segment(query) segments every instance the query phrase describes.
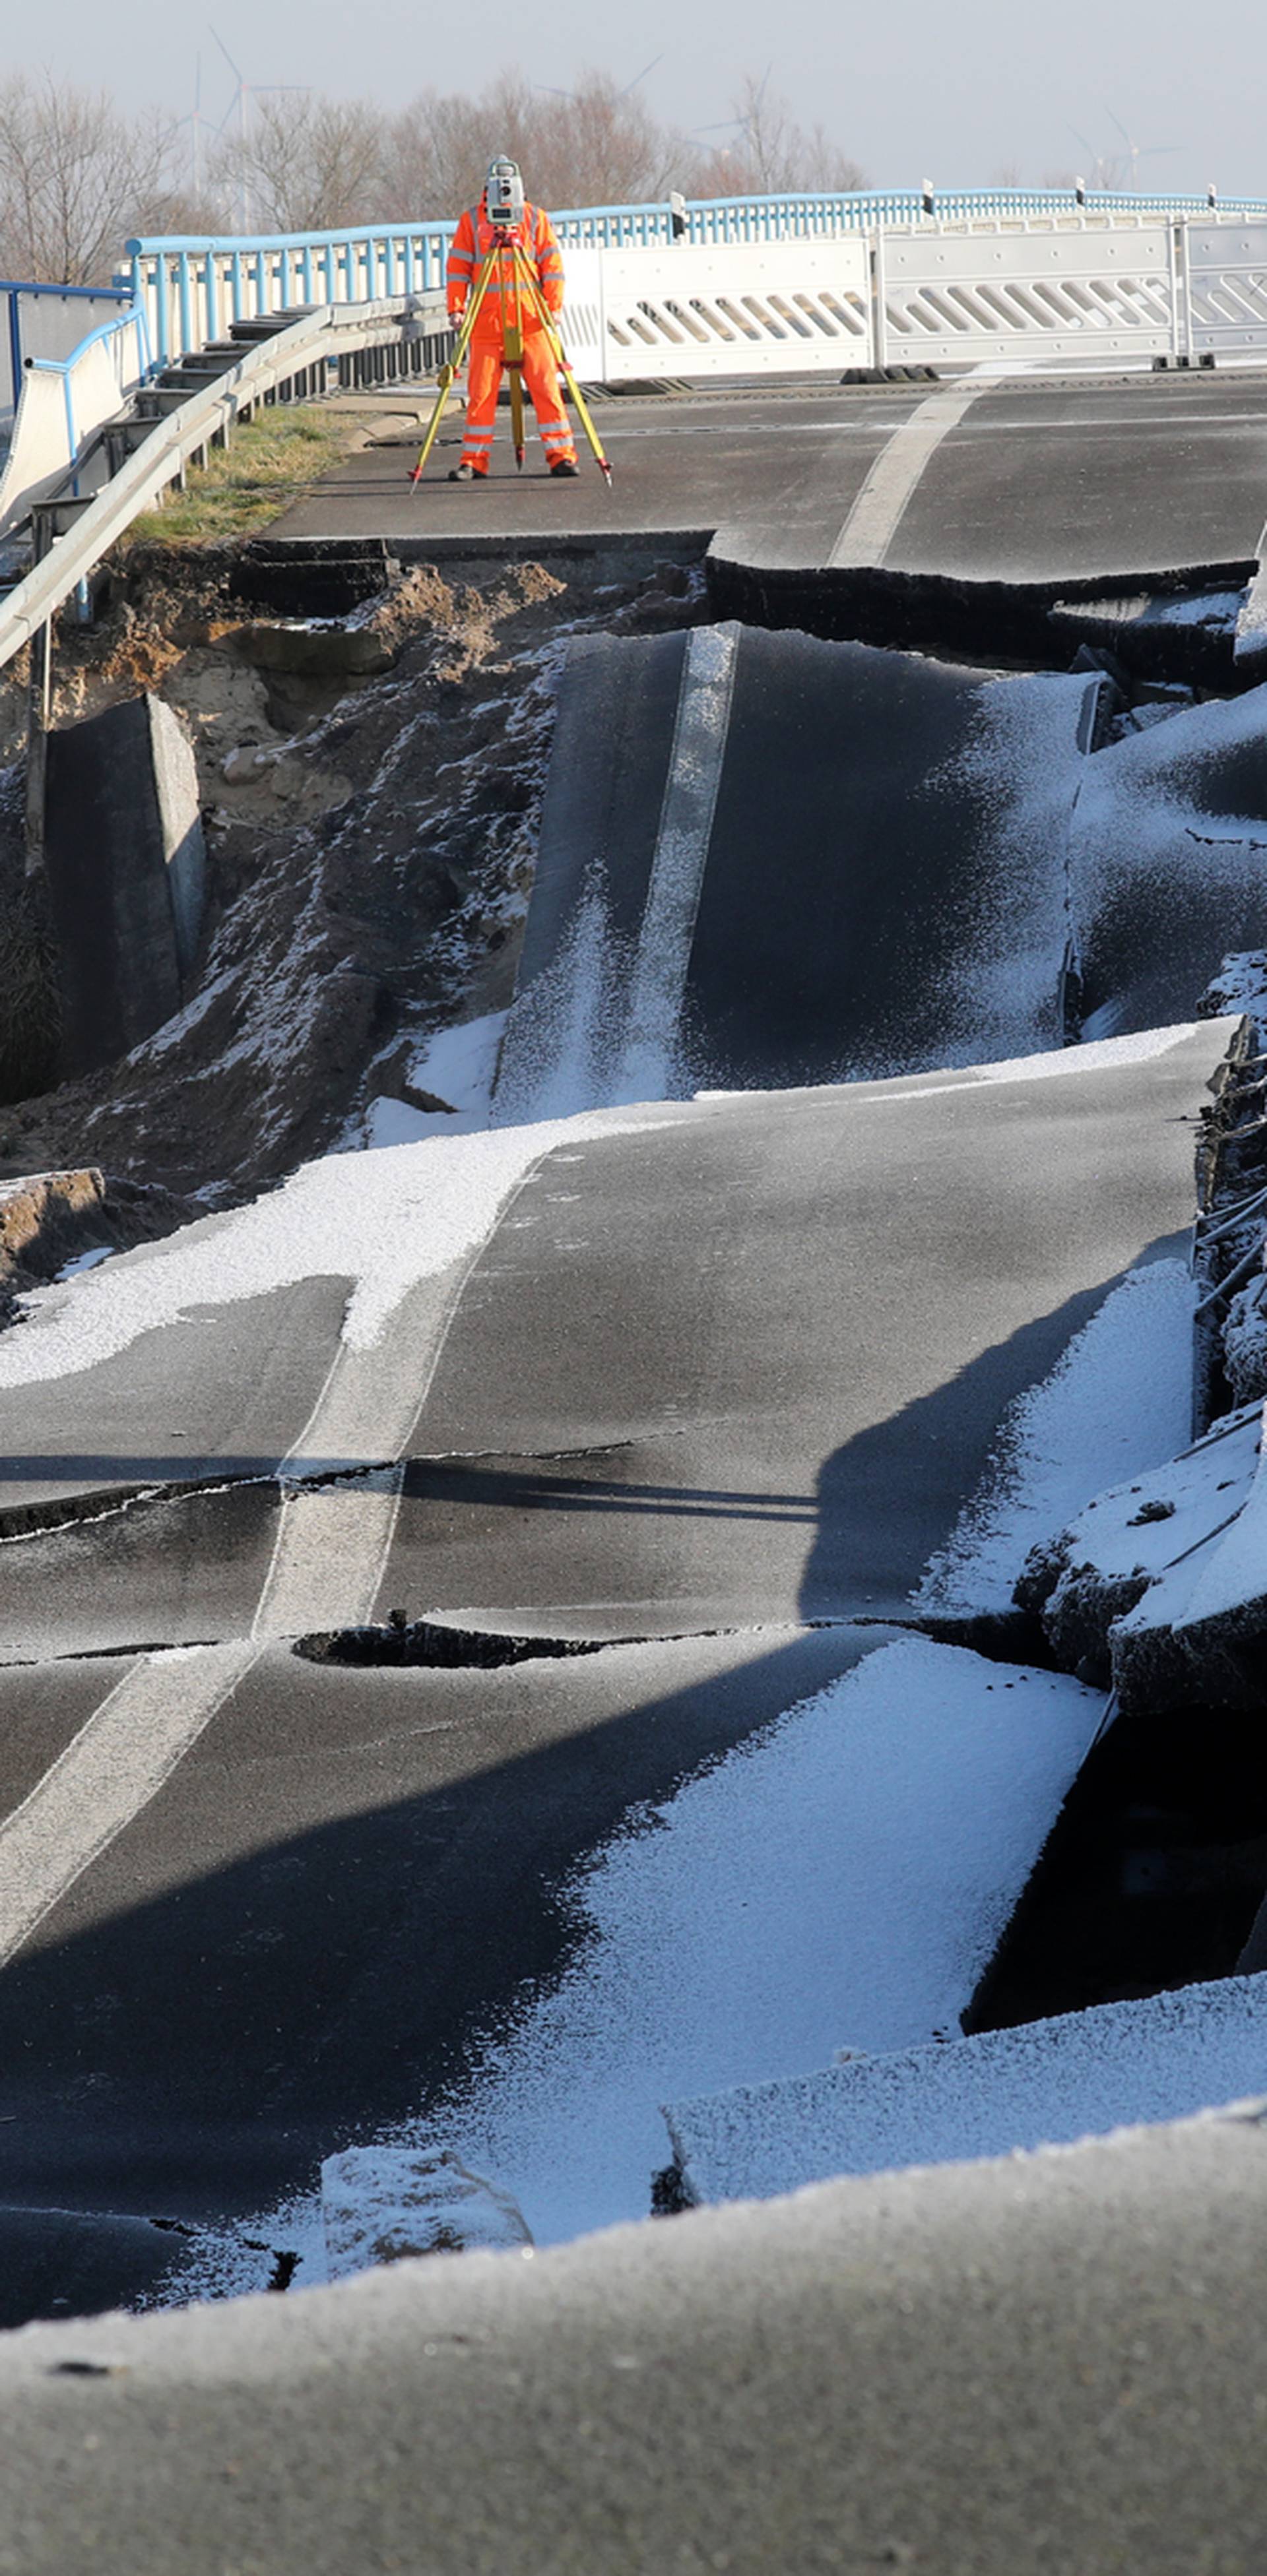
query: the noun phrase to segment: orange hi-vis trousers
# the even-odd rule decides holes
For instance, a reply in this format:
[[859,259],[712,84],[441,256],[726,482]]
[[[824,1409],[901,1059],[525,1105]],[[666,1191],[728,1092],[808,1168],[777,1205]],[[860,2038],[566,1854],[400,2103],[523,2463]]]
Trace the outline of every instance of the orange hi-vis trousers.
[[[546,332],[538,326],[524,328],[522,370],[524,383],[532,403],[548,464],[577,462],[571,426],[559,393],[557,363]],[[501,336],[486,338],[477,332],[468,350],[468,402],[461,460],[480,474],[488,472],[494,433],[497,398],[504,364]]]

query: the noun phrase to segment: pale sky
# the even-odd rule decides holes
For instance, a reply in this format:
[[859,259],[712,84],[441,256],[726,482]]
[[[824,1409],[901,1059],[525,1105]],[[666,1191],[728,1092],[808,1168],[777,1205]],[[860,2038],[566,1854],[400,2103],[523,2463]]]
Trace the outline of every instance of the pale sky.
[[[726,118],[740,77],[767,71],[802,123],[822,122],[876,184],[985,184],[1014,173],[1025,185],[1077,170],[1090,178],[1093,151],[1128,159],[1113,114],[1139,145],[1141,184],[1267,196],[1267,13],[1261,0],[1222,0],[1205,42],[1199,13],[1172,0],[907,0],[904,7],[831,7],[826,0],[790,0],[773,11],[761,0],[654,0],[621,11],[557,0],[546,13],[491,0],[472,13],[446,6],[425,12],[400,0],[212,0],[212,19],[250,83],[297,82],[398,106],[421,87],[474,89],[512,62],[541,84],[565,87],[586,64],[631,81],[656,54],[664,56],[643,87],[656,116],[689,129]],[[50,69],[184,114],[193,104],[196,54],[202,52],[204,113],[220,116],[233,84],[200,14],[171,0],[66,0],[18,34],[16,0],[9,0],[5,69]]]

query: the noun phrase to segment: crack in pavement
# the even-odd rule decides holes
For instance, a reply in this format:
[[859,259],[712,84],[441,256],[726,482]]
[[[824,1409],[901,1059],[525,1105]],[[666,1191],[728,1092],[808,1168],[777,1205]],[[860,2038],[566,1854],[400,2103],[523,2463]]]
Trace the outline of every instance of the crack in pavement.
[[[202,1476],[154,1481],[24,1504],[0,1505],[0,1549],[124,1515],[132,1510],[259,1487],[275,1487],[281,1497],[323,1491],[418,1467],[470,1464],[531,1465],[610,1456],[635,1450],[643,1443],[632,1437],[559,1448],[512,1451],[468,1450],[412,1451],[403,1458],[359,1458],[338,1466],[323,1458],[308,1468],[296,1457],[279,1467],[221,1471]],[[656,1441],[685,1437],[684,1424],[655,1429]]]

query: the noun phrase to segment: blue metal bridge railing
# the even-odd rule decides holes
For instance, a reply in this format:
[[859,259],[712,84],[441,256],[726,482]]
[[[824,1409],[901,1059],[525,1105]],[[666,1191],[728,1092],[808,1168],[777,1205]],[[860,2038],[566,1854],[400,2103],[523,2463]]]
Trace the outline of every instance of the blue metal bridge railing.
[[[291,307],[440,292],[455,218],[440,218],[297,234],[265,234],[249,237],[143,237],[128,242],[131,294],[149,308],[156,361],[160,363],[221,336],[233,322]],[[651,247],[683,239],[695,246],[829,237],[893,226],[1063,218],[1092,225],[1114,215],[1142,219],[1201,215],[1213,220],[1267,214],[1267,200],[1228,200],[1214,211],[1209,196],[1007,188],[929,190],[923,188],[781,193],[762,196],[569,209],[553,216],[563,246],[594,248]]]

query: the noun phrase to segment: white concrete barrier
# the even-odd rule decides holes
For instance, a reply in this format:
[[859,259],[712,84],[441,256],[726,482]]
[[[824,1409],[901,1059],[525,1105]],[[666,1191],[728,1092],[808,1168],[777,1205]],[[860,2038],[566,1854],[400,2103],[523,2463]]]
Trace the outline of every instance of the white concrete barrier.
[[120,411],[129,395],[139,389],[149,370],[148,327],[143,309],[136,306],[100,325],[66,358],[28,357],[24,362],[24,378],[7,458],[0,479],[0,538],[28,513],[32,505],[61,483],[103,425]]

